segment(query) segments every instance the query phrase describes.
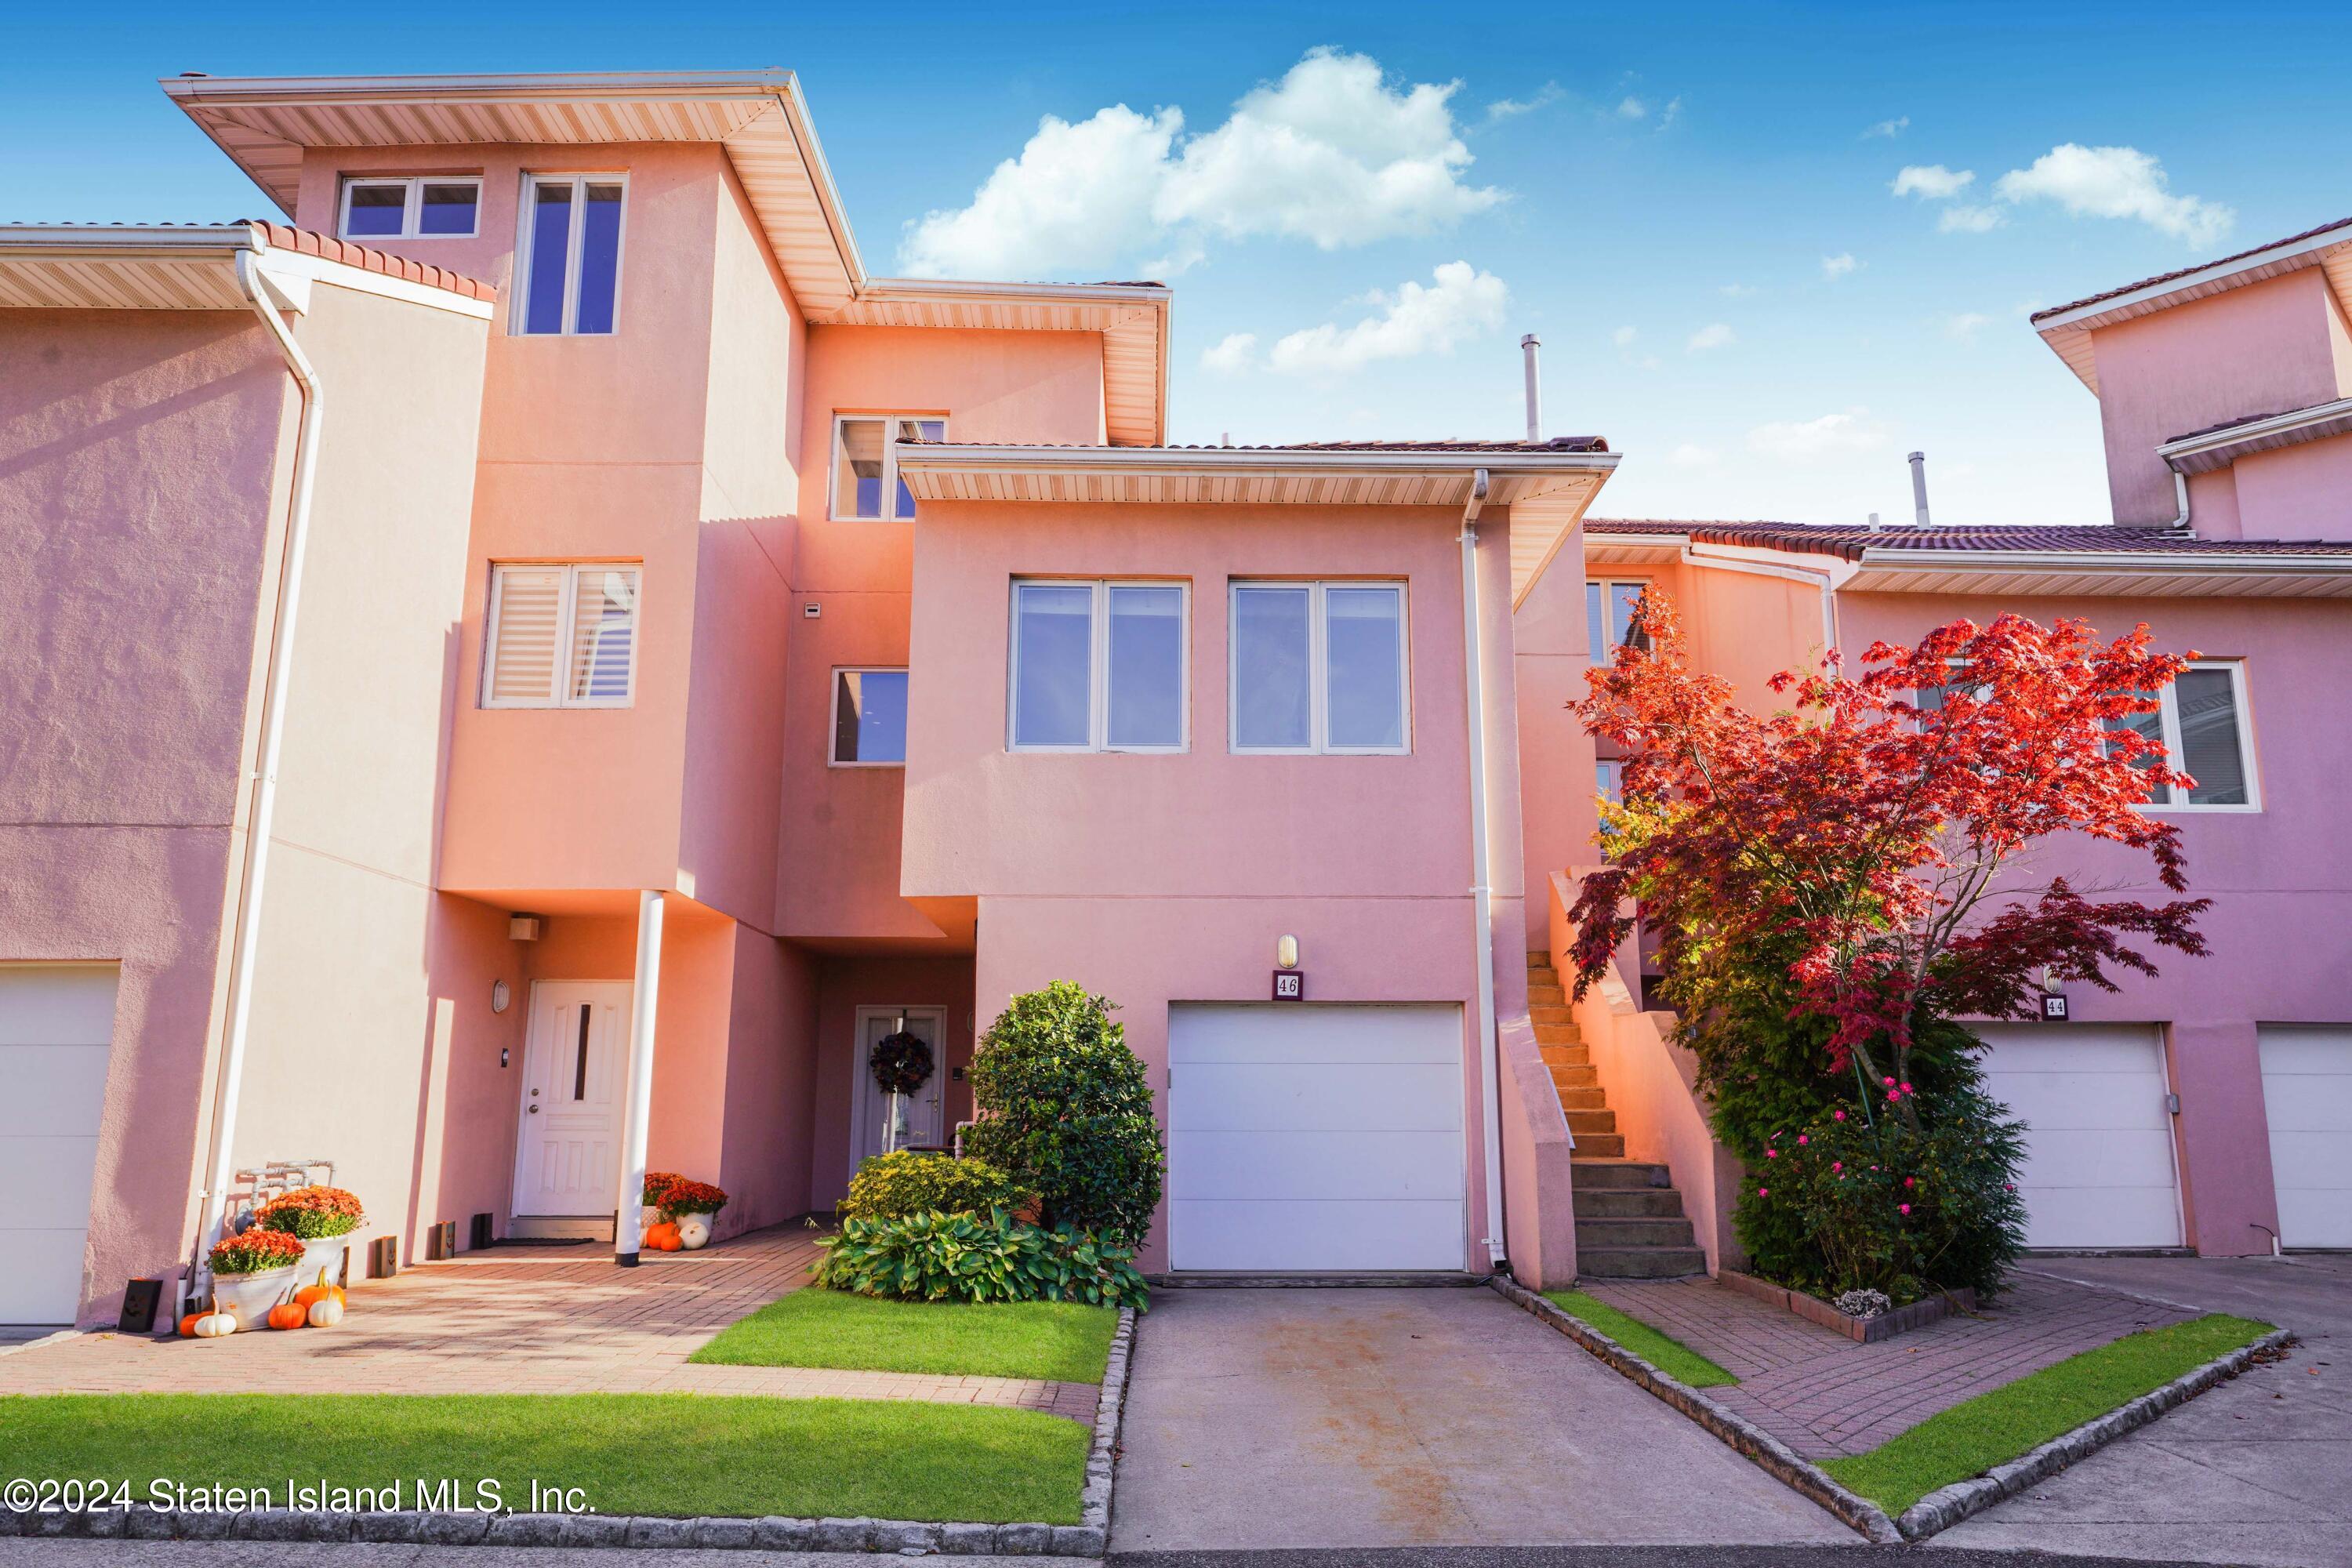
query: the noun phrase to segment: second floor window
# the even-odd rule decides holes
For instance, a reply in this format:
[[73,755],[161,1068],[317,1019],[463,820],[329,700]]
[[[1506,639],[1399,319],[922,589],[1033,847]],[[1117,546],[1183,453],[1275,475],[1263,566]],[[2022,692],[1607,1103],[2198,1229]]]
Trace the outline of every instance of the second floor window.
[[1640,636],[1633,624],[1634,612],[1646,584],[1642,581],[1588,581],[1586,584],[1586,607],[1590,644],[1589,656],[1594,665],[1609,663],[1616,647],[1630,642],[1641,647]]
[[904,765],[906,754],[908,672],[902,668],[844,668],[835,670],[833,764],[844,766]]
[[948,426],[943,418],[898,416],[835,416],[830,515],[835,520],[908,520],[915,516],[915,500],[898,475],[895,444],[900,440],[944,441]]
[[526,335],[603,335],[615,331],[625,181],[619,175],[530,176],[525,183],[523,224],[515,273],[518,297],[512,310],[513,330]]
[[1236,583],[1231,592],[1231,747],[1237,752],[1400,753],[1410,750],[1409,670],[1404,585],[1393,583]]
[[2172,765],[2196,781],[2192,787],[2160,786],[2147,804],[2151,808],[2252,811],[2260,805],[2252,756],[2242,664],[2215,659],[2190,664],[2160,695],[2160,711],[2110,721],[2117,728],[2128,727],[2160,743]]
[[481,182],[477,178],[415,177],[412,178],[352,178],[344,183],[339,228],[341,238],[473,237],[477,233]]
[[1020,581],[1013,585],[1011,649],[1009,745],[1014,750],[1172,752],[1186,748],[1186,590],[1181,584]]
[[642,568],[635,563],[494,563],[491,574],[482,701],[485,707],[626,707],[633,701]]

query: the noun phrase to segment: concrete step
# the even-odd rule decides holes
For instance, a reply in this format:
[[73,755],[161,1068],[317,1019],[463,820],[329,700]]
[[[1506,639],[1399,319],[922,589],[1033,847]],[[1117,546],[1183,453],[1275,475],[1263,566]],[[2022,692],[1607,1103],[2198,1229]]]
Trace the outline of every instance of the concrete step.
[[1577,1245],[1580,1256],[1591,1250],[1610,1251],[1644,1247],[1695,1247],[1695,1241],[1690,1220],[1681,1217],[1579,1218],[1576,1222]]
[[1578,1256],[1580,1276],[1600,1279],[1675,1279],[1705,1274],[1705,1254],[1696,1247],[1634,1247],[1597,1248],[1589,1251],[1580,1245]]
[[1574,1156],[1607,1159],[1622,1159],[1624,1152],[1623,1134],[1611,1132],[1588,1132],[1577,1131],[1575,1135]]
[[1565,1065],[1553,1064],[1549,1069],[1557,1090],[1568,1090],[1599,1087],[1597,1070],[1587,1064]]
[[1582,1149],[1587,1135],[1607,1135],[1617,1133],[1616,1111],[1606,1109],[1567,1110],[1567,1120],[1570,1130],[1576,1134],[1579,1150]]
[[1659,1219],[1682,1217],[1684,1210],[1679,1191],[1670,1187],[1612,1188],[1584,1185],[1580,1171],[1573,1193],[1573,1211],[1580,1222],[1586,1219]]
[[1539,1044],[1540,1059],[1549,1066],[1590,1066],[1590,1048],[1580,1042],[1562,1044]]
[[1570,1087],[1555,1084],[1558,1096],[1564,1111],[1599,1110],[1606,1108],[1606,1092],[1596,1085]]
[[1628,1161],[1620,1155],[1608,1158],[1585,1149],[1582,1139],[1571,1163],[1572,1184],[1576,1190],[1672,1189],[1671,1176],[1666,1166],[1660,1163]]
[[1573,1045],[1581,1043],[1581,1035],[1574,1026],[1537,1021],[1533,1025],[1538,1043],[1542,1044]]
[[1532,1021],[1538,1025],[1573,1026],[1573,1016],[1570,1008],[1562,1004],[1534,1003],[1530,1005],[1529,1015]]
[[1565,1005],[1568,1000],[1565,989],[1555,982],[1538,983],[1531,977],[1528,993],[1530,1005]]

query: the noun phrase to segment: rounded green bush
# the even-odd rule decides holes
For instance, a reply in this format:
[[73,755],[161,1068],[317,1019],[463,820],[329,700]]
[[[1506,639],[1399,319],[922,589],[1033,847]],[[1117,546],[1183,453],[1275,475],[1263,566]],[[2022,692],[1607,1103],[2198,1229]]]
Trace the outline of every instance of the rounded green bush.
[[867,1159],[853,1176],[846,1197],[836,1207],[841,1219],[887,1219],[923,1214],[984,1213],[1001,1207],[1018,1214],[1037,1197],[1000,1166],[980,1159],[959,1159],[935,1152],[901,1151]]
[[1047,1224],[1098,1234],[1106,1240],[1129,1248],[1141,1247],[1160,1195],[1165,1156],[1144,1066],[1124,1041],[1122,1027],[1109,1019],[1109,1001],[1065,980],[1014,998],[979,1042],[970,1073],[980,1119],[965,1134],[966,1151],[1008,1170],[1041,1193]]

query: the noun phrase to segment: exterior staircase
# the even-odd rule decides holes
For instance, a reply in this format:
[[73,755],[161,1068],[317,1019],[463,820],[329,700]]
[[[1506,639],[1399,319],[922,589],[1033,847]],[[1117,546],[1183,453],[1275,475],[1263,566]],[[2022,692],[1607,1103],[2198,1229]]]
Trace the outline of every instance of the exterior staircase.
[[1705,1259],[1665,1165],[1625,1159],[1624,1141],[1568,1005],[1566,994],[1547,952],[1528,953],[1528,1008],[1538,1041],[1576,1145],[1571,1165],[1580,1276],[1595,1278],[1665,1279],[1705,1273]]

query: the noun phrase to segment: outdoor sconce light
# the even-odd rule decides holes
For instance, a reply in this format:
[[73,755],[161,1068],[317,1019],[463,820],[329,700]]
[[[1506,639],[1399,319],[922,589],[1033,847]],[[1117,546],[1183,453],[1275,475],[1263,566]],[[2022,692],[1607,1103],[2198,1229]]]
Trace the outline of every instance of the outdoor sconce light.
[[504,1014],[510,1003],[510,987],[505,979],[495,980],[491,990],[490,1005],[494,1014]]
[[1277,939],[1276,961],[1278,967],[1287,970],[1297,968],[1299,962],[1299,944],[1296,935],[1285,934]]

